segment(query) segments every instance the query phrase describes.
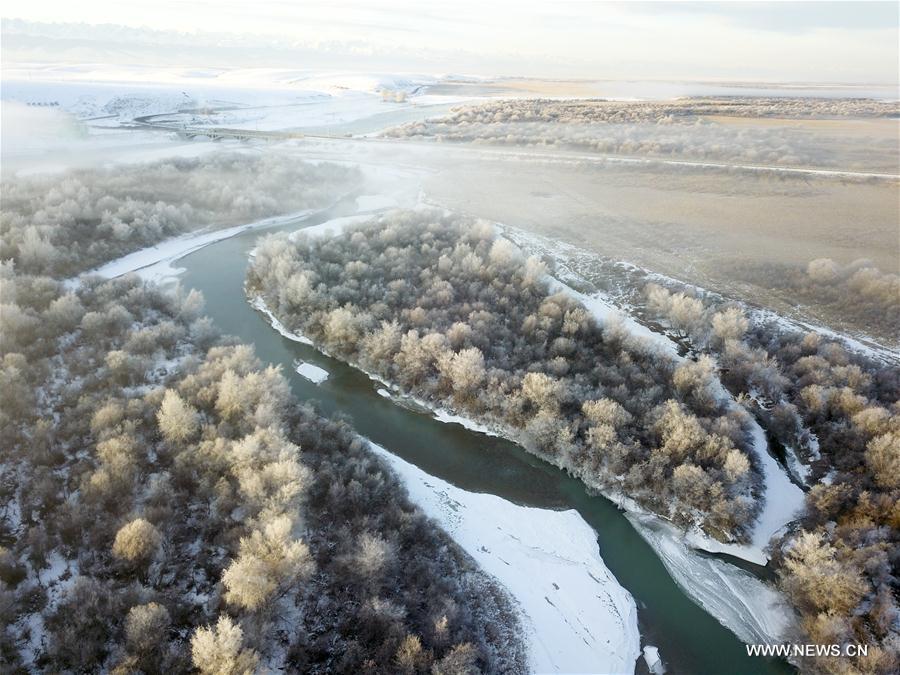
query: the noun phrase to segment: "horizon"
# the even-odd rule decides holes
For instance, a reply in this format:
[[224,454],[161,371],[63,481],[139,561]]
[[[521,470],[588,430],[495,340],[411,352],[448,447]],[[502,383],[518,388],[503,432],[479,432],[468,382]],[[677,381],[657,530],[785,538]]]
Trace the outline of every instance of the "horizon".
[[475,77],[612,81],[874,85],[897,88],[900,77],[900,5],[892,2],[726,3],[545,3],[518,9],[504,1],[482,7],[467,1],[450,7],[418,7],[403,0],[391,0],[385,8],[375,8],[364,2],[344,2],[339,9],[321,2],[305,3],[302,10],[285,3],[267,2],[250,12],[237,3],[131,3],[124,9],[101,2],[87,2],[76,8],[40,0],[9,5],[3,10],[3,69],[34,63],[127,63],[134,66],[233,67],[367,72],[378,71],[461,75]]

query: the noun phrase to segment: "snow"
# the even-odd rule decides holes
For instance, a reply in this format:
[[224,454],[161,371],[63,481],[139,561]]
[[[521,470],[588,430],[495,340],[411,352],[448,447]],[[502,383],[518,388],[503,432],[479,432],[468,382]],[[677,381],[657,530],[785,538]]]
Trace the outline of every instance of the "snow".
[[458,415],[443,408],[436,407],[423,400],[413,397],[406,398],[412,398],[415,402],[432,411],[434,418],[439,421],[445,423],[457,424],[469,430],[491,436],[501,436],[497,432],[485,425],[463,416]]
[[364,222],[371,220],[372,216],[366,215],[359,215],[355,216],[348,216],[331,219],[320,224],[296,230],[289,235],[290,240],[295,240],[299,237],[319,237],[338,236],[349,226]]
[[617,583],[599,555],[595,531],[573,510],[555,511],[519,506],[493,495],[467,492],[428,474],[377,445],[370,444],[373,451],[385,459],[404,481],[412,500],[429,516],[435,519],[476,562],[504,586],[518,603],[527,632],[531,672],[545,673],[601,672],[608,673],[631,673],[640,654],[640,639],[635,602],[629,593]]
[[270,323],[275,330],[285,338],[307,345],[314,346],[314,343],[308,338],[302,335],[289,331],[275,316],[268,308],[262,298],[257,296],[251,300],[251,306],[264,314],[268,318]]
[[12,633],[17,634],[22,646],[21,653],[26,666],[34,667],[37,659],[45,650],[46,631],[43,616],[52,614],[68,590],[74,585],[79,573],[78,561],[66,559],[58,550],[52,550],[47,557],[47,566],[44,570],[31,568],[28,578],[19,589],[42,587],[46,593],[46,604],[38,611],[24,615],[10,627]]
[[654,675],[660,675],[666,671],[660,657],[658,648],[654,646],[648,645],[643,647],[643,656],[649,671]]
[[327,380],[329,373],[324,369],[310,363],[300,361],[294,365],[297,373],[315,384],[319,384]]
[[764,431],[754,418],[750,420],[753,447],[759,459],[766,489],[764,497],[765,501],[754,530],[752,543],[754,548],[760,551],[766,547],[773,536],[784,528],[786,524],[792,521],[803,508],[805,500],[805,494],[796,484],[791,481],[788,474],[772,454],[768,452],[768,443]]
[[[326,127],[354,122],[389,112],[419,109],[425,110],[429,105],[450,103],[459,98],[424,95],[430,86],[439,82],[440,78],[431,75],[346,72],[328,72],[281,68],[193,68],[120,64],[51,64],[11,65],[3,69],[3,99],[22,103],[57,102],[59,110],[89,124],[94,133],[110,133],[138,117],[159,115],[148,122],[172,124],[173,128],[211,126],[264,131]],[[398,103],[392,96],[400,92],[407,99]],[[388,92],[390,100],[383,100],[381,92]]]

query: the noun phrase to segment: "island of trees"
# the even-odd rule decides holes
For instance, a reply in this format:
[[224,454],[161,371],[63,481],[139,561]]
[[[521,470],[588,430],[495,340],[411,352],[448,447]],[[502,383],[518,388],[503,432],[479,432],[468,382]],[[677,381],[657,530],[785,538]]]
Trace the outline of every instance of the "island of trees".
[[368,225],[358,226],[338,237],[275,236],[261,241],[248,276],[248,292],[259,295],[286,325],[314,340],[326,350],[402,387],[404,391],[495,425],[532,452],[570,471],[592,487],[623,492],[647,508],[685,526],[695,525],[723,541],[743,540],[752,524],[759,502],[754,496],[758,487],[747,431],[747,414],[721,392],[711,360],[682,363],[636,340],[620,327],[601,328],[579,300],[551,286],[545,267],[535,259],[523,259],[509,241],[497,237],[490,224],[435,212],[396,212]]

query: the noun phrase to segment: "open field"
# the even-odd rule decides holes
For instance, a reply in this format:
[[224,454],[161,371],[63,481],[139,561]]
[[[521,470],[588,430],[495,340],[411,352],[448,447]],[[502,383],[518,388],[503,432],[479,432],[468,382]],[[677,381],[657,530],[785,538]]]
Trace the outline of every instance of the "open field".
[[845,324],[844,318],[810,307],[799,308],[775,288],[767,288],[754,279],[758,271],[771,264],[803,269],[813,259],[830,258],[844,265],[860,258],[870,259],[882,272],[897,272],[900,249],[897,226],[900,216],[896,182],[863,182],[710,172],[685,172],[557,162],[526,162],[482,157],[481,161],[444,165],[439,173],[429,177],[425,184],[429,199],[451,209],[456,209],[566,241],[605,257],[628,261],[664,274],[787,313],[866,333],[871,327]]

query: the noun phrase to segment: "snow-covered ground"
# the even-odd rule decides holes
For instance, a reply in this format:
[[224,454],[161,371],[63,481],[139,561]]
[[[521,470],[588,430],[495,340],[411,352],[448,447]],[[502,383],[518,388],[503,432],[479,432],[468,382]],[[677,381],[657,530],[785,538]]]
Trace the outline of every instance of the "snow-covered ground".
[[426,473],[377,445],[371,444],[373,450],[387,461],[403,480],[413,501],[429,516],[433,518],[478,562],[479,566],[498,580],[518,603],[527,632],[531,671],[539,673],[631,673],[641,652],[635,602],[629,593],[617,583],[599,555],[595,533],[575,511],[555,511],[519,506],[493,495],[467,492]]
[[251,306],[264,314],[269,319],[270,323],[275,330],[284,337],[293,341],[312,346],[315,345],[310,339],[302,335],[289,331],[273,313],[267,307],[261,297],[256,297],[250,302]]
[[432,75],[309,71],[280,68],[209,68],[151,67],[104,64],[51,64],[12,65],[3,69],[3,99],[33,105],[52,106],[90,124],[94,130],[114,129],[139,117],[157,115],[176,126],[212,126],[267,131],[335,126],[390,112],[455,102],[460,98],[427,94],[428,87],[441,81]]
[[643,648],[643,656],[648,669],[653,675],[661,675],[666,672],[657,647],[648,645]]
[[397,202],[394,198],[384,195],[361,195],[356,198],[357,205],[359,212],[368,212],[381,210],[391,208],[397,206]]
[[320,224],[296,230],[290,236],[291,240],[301,236],[311,237],[334,236],[338,236],[349,226],[370,220],[374,216],[368,215],[357,215],[355,216],[348,216],[331,219]]

